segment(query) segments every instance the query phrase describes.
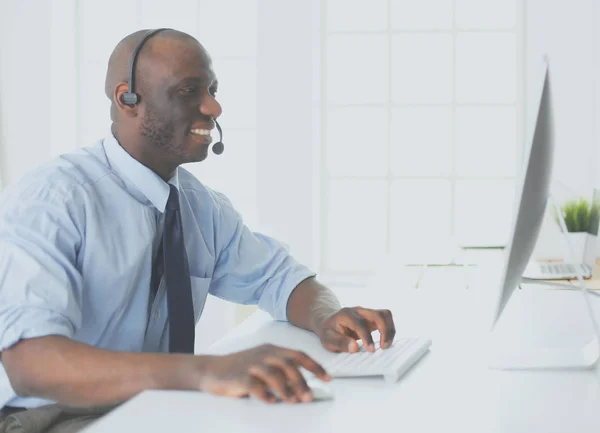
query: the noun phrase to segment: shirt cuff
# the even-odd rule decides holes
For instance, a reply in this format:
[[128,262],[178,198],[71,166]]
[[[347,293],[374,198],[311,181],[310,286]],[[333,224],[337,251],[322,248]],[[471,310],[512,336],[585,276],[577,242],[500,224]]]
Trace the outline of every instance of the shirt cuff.
[[69,338],[73,336],[74,330],[69,320],[58,313],[49,310],[38,308],[25,308],[19,310],[14,314],[9,323],[4,323],[0,324],[0,329],[4,329],[4,333],[0,333],[0,352],[10,347],[19,341],[25,339],[40,337],[51,335],[61,335]]
[[259,307],[270,314],[276,321],[288,321],[287,312],[287,306],[289,298],[294,289],[305,279],[316,276],[316,274],[306,267],[297,263],[292,268],[276,281],[269,281],[270,285],[277,287],[271,292],[270,296],[262,296],[259,303]]

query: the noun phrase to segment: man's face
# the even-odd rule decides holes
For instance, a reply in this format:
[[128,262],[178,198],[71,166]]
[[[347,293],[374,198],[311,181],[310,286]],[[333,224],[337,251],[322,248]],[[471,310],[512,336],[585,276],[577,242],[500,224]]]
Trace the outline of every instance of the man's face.
[[156,150],[162,151],[162,156],[178,164],[200,161],[206,159],[209,146],[213,139],[214,119],[221,115],[221,107],[215,98],[217,83],[212,67],[210,57],[196,41],[168,41],[169,47],[158,46],[142,65],[143,77],[140,108],[143,110],[140,131],[146,142]]

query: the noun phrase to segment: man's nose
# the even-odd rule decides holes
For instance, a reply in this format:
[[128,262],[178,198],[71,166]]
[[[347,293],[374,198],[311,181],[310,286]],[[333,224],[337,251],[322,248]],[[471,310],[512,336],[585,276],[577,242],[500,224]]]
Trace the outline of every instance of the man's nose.
[[222,113],[222,108],[218,101],[217,101],[215,97],[209,94],[204,97],[202,102],[200,105],[200,110],[203,115],[208,116],[214,118],[218,118]]

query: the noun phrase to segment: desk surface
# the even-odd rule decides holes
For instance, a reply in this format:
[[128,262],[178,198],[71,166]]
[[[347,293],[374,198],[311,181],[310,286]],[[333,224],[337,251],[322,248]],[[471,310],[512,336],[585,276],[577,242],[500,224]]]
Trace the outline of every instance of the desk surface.
[[[230,399],[197,392],[156,391],[144,392],[85,430],[90,433],[129,431],[159,432],[172,431],[292,432],[373,431],[380,428],[414,432],[450,431],[471,432],[570,432],[583,433],[600,431],[600,382],[597,371],[512,372],[487,369],[485,346],[489,341],[481,324],[480,293],[486,288],[479,286],[479,290],[443,288],[426,290],[404,289],[397,287],[376,288],[370,291],[341,290],[337,293],[345,305],[360,304],[371,307],[386,307],[392,309],[399,334],[429,336],[434,341],[431,350],[399,383],[389,384],[379,378],[337,379],[330,383],[336,395],[336,400],[294,405],[285,404],[267,405],[255,399]],[[512,343],[529,345],[580,346],[593,336],[580,295],[577,291],[552,291],[533,288],[516,291],[497,327]],[[264,313],[256,313],[209,349],[210,353],[224,353],[265,342],[277,343],[310,352],[313,335],[284,323],[272,322]],[[592,296],[596,314],[600,317],[600,296]]]

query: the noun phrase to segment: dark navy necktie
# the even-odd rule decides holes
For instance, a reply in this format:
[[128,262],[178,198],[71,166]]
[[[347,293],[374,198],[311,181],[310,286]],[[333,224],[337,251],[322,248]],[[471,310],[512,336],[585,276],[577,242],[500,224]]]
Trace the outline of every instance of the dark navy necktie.
[[169,184],[170,192],[166,206],[163,238],[164,276],[166,285],[169,326],[169,352],[174,353],[194,353],[195,325],[193,303],[191,288],[189,268],[184,242],[178,190],[175,186]]

